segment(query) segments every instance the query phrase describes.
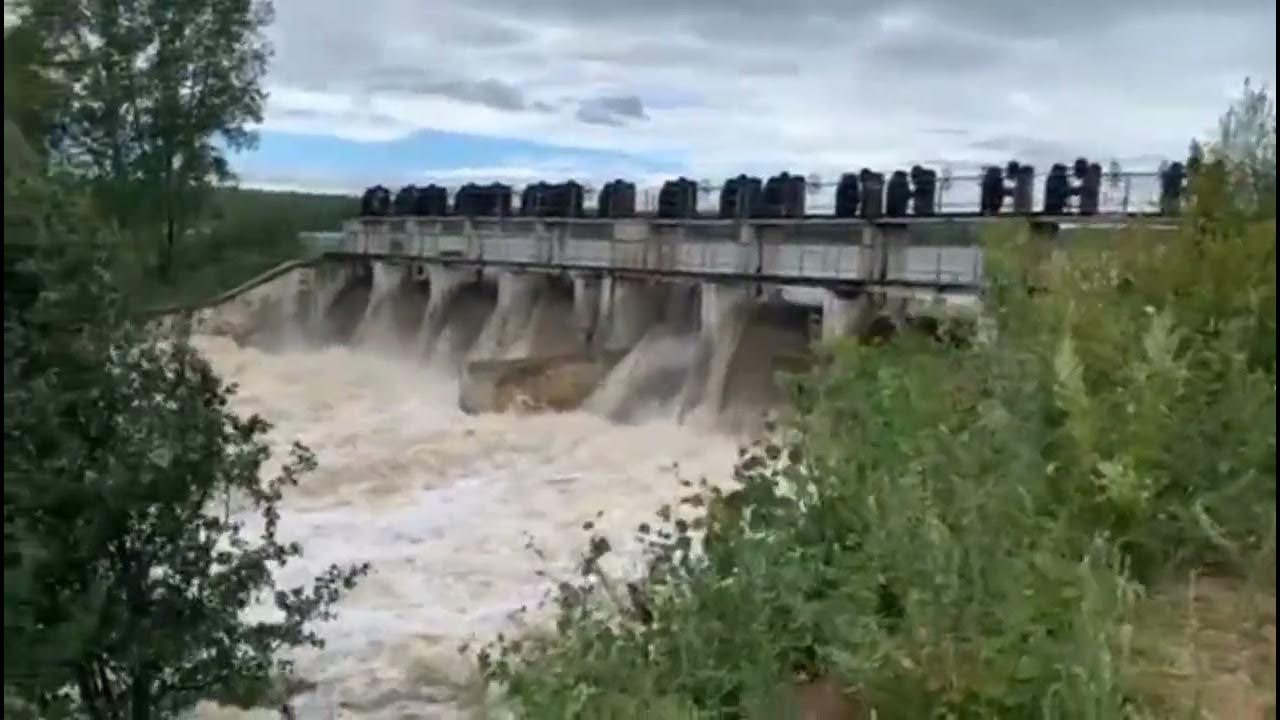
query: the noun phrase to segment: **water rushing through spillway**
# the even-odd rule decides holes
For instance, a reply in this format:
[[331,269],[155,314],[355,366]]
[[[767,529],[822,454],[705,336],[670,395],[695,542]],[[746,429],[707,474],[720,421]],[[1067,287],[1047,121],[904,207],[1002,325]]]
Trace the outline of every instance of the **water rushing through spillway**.
[[[526,548],[530,538],[562,572],[585,546],[584,522],[594,520],[627,555],[633,528],[680,494],[679,478],[728,478],[738,445],[731,437],[687,421],[679,425],[667,414],[636,413],[631,424],[617,424],[599,412],[467,415],[458,410],[456,380],[433,364],[373,347],[279,350],[270,353],[238,346],[228,339],[205,336],[196,341],[222,375],[240,385],[235,408],[260,414],[274,424],[272,439],[281,452],[296,438],[316,451],[320,467],[285,496],[283,534],[304,544],[305,558],[283,571],[283,582],[302,582],[331,563],[372,562],[374,572],[341,604],[339,619],[322,627],[328,647],[297,655],[299,674],[318,686],[295,700],[298,718],[441,718],[474,716],[478,689],[470,660],[457,654],[457,645],[473,635],[487,640],[507,625],[510,611],[540,600],[548,582],[535,573],[548,567]],[[242,717],[238,711],[203,706],[201,717]],[[619,398],[598,401],[618,413]],[[276,718],[266,710],[251,715]]]

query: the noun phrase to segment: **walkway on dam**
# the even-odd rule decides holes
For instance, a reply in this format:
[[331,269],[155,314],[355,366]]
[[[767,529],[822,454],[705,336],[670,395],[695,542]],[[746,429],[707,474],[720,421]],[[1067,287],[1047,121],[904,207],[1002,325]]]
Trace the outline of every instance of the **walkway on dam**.
[[1024,218],[969,216],[906,218],[878,221],[830,218],[791,220],[668,220],[652,218],[596,219],[421,217],[360,218],[346,222],[341,233],[310,234],[311,246],[326,253],[394,261],[473,265],[556,273],[589,272],[622,276],[675,277],[728,282],[750,281],[836,289],[893,288],[972,294],[982,282],[981,235],[997,223],[1028,223],[1034,233],[1051,240],[1084,229],[1110,229],[1135,223],[1155,228],[1167,228],[1168,218],[1126,215],[1028,217]]

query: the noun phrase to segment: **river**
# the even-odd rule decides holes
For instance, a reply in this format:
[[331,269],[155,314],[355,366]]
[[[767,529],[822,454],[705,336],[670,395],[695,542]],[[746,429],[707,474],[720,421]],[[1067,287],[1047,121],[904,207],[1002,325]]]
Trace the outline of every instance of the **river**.
[[[584,548],[587,520],[608,533],[623,558],[635,555],[630,531],[680,494],[680,479],[728,478],[738,444],[728,435],[662,417],[621,425],[594,413],[465,415],[457,407],[457,385],[448,375],[393,354],[343,347],[262,352],[214,336],[196,340],[218,371],[240,387],[232,405],[240,412],[260,414],[274,425],[270,440],[282,453],[295,438],[314,450],[320,466],[283,500],[282,535],[302,542],[306,555],[278,576],[284,583],[299,583],[333,563],[372,562],[373,572],[341,602],[338,619],[321,626],[326,648],[296,654],[298,673],[318,686],[295,700],[299,718],[446,718],[475,716],[479,689],[471,660],[459,654],[458,645],[472,637],[487,639],[509,625],[512,610],[538,603],[548,586],[537,570],[563,571]],[[197,713],[203,718],[278,717],[274,711],[247,713],[205,706]],[[543,562],[527,547],[531,540],[548,558]]]

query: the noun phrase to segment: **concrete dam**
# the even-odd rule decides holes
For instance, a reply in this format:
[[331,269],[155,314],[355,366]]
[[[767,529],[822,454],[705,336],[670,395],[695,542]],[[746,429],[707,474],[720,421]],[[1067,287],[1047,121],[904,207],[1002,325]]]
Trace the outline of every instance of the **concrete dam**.
[[[611,417],[626,417],[618,375],[627,375],[650,395],[661,385],[679,418],[698,407],[716,414],[742,398],[773,394],[729,387],[742,365],[767,378],[774,367],[800,362],[813,342],[848,335],[882,335],[915,326],[934,333],[945,320],[977,317],[983,270],[977,239],[988,224],[1018,218],[1044,239],[1054,239],[1063,227],[1108,226],[1154,219],[1106,209],[1102,165],[1078,158],[1071,181],[1066,164],[1054,164],[1043,184],[1042,210],[1036,211],[1035,168],[1014,161],[981,175],[976,212],[941,214],[939,174],[920,166],[885,177],[869,170],[844,174],[835,189],[833,215],[808,213],[809,180],[785,172],[766,181],[742,175],[723,184],[717,215],[709,218],[697,209],[701,186],[684,177],[664,183],[653,212],[637,210],[636,185],[619,179],[605,185],[588,214],[585,185],[532,183],[518,194],[505,184],[465,185],[451,194],[447,187],[407,185],[394,195],[380,184],[364,190],[360,217],[350,221],[317,260],[249,290],[201,316],[241,339],[286,337],[281,328],[293,328],[293,340],[385,345],[458,373],[461,408],[475,413],[520,406],[564,410],[576,407],[607,385]],[[657,345],[673,351],[676,341],[689,356],[681,379],[668,369],[659,380],[640,380],[639,361]],[[1160,173],[1160,216],[1178,213],[1187,172],[1176,162]],[[1121,207],[1128,209],[1131,178],[1110,173],[1111,184],[1125,187]],[[758,350],[748,349],[759,332],[771,338]]]
[[346,344],[392,352],[458,375],[460,408],[472,412],[530,409],[569,410],[585,404],[615,420],[629,420],[662,406],[679,419],[691,413],[757,413],[779,400],[774,373],[803,363],[814,342],[839,336],[881,334],[914,327],[933,332],[941,321],[976,317],[983,259],[973,244],[983,222],[941,219],[884,224],[840,220],[772,222],[621,220],[554,220],[523,218],[393,218],[352,220],[324,255],[284,267],[194,314],[197,332],[227,335],[248,346],[271,347],[287,343]]
[[[379,346],[450,371],[459,377],[459,406],[470,413],[514,408],[568,410],[587,402],[616,420],[632,417],[630,397],[667,405],[678,419],[697,409],[709,412],[760,410],[778,400],[774,371],[802,366],[814,343],[842,336],[882,336],[910,328],[936,334],[944,323],[969,324],[979,315],[983,265],[978,236],[998,218],[913,218],[880,222],[835,218],[792,220],[698,220],[493,217],[388,217],[350,220],[316,258],[273,272],[196,313],[197,330],[223,334],[254,345],[295,341]],[[1030,220],[1030,230],[1052,246],[1080,228],[1107,227],[1149,219],[1110,216],[1057,218],[1038,216]],[[674,356],[683,356],[683,371],[670,367]]]

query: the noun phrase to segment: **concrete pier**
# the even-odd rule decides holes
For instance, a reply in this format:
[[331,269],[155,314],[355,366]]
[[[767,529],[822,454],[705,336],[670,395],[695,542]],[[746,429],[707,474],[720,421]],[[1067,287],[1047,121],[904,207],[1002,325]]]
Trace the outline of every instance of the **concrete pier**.
[[874,295],[865,292],[856,294],[852,297],[845,297],[835,291],[827,291],[823,299],[821,332],[822,340],[828,341],[838,337],[864,334],[875,316]]
[[594,344],[601,317],[601,303],[604,292],[605,280],[601,275],[593,273],[575,273],[571,275],[573,302],[573,317],[575,326],[588,347]]
[[520,357],[517,345],[521,340],[524,332],[531,322],[538,298],[547,281],[544,276],[532,273],[503,271],[498,274],[497,305],[468,356],[472,359],[506,359]]
[[459,290],[466,285],[476,281],[477,272],[473,269],[456,268],[418,261],[414,266],[414,277],[424,278],[428,284],[428,300],[417,335],[417,344],[425,349],[434,339],[438,337],[443,326],[448,308]]
[[738,347],[738,341],[754,297],[754,288],[716,283],[703,283],[701,289],[699,349],[704,365],[699,370],[702,377],[696,378],[688,387],[681,404],[681,415],[700,410],[705,413],[717,413],[723,404],[725,386],[730,364]]
[[603,351],[625,350],[635,345],[654,324],[661,320],[670,288],[650,280],[615,277],[607,277],[603,280],[598,308],[597,333],[595,347]]
[[358,323],[354,340],[357,344],[371,343],[398,343],[403,341],[396,329],[393,317],[398,297],[406,288],[410,281],[410,268],[399,264],[374,263],[372,267],[372,284],[369,297],[361,319]]

